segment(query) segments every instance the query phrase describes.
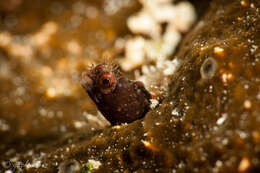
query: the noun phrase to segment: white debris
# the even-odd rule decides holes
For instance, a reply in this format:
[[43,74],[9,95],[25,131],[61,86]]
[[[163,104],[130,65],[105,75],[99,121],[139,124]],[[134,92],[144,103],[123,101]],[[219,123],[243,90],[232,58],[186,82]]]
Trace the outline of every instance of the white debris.
[[163,34],[163,38],[164,44],[162,46],[162,50],[163,56],[167,56],[167,57],[173,53],[178,45],[181,39],[181,35],[180,32],[177,31],[174,27],[174,25],[170,24],[169,24],[166,29],[166,31],[164,35]]
[[219,119],[218,119],[216,123],[218,124],[216,125],[222,125],[225,121],[227,117],[227,114],[225,113],[223,114],[222,115]]
[[180,114],[177,108],[173,109],[173,110],[171,114],[175,116],[179,116]]
[[131,5],[131,0],[105,0],[104,3],[104,10],[107,15],[113,15],[115,14],[124,7],[126,7],[130,5]]
[[260,92],[258,92],[258,94],[256,96],[257,99],[260,100]]
[[223,163],[222,161],[218,160],[216,162],[216,166],[218,167],[222,167]]
[[140,34],[145,34],[153,38],[157,38],[160,36],[161,28],[159,24],[152,18],[151,18],[150,14],[143,10],[144,11],[139,12],[137,15],[129,17],[127,21],[127,25],[132,32],[136,34],[142,33]]
[[41,166],[41,161],[39,160],[35,160],[31,163],[28,163],[24,166],[28,169],[33,168],[40,168]]
[[247,135],[246,133],[242,131],[238,131],[238,133],[240,137],[240,138],[244,139],[248,136]]
[[[129,71],[142,65],[146,63],[152,62],[163,61],[169,58],[174,52],[181,39],[181,32],[187,32],[196,19],[196,15],[194,7],[188,2],[181,2],[176,5],[172,3],[172,0],[158,0],[154,1],[148,0],[139,0],[144,7],[136,14],[128,18],[127,24],[130,30],[135,34],[142,34],[146,35],[150,37],[150,39],[146,39],[142,37],[138,36],[134,38],[130,39],[126,41],[125,52],[125,57],[120,63],[123,70]],[[166,31],[162,34],[163,26],[166,22]]]
[[79,55],[82,51],[82,49],[80,45],[77,41],[73,40],[69,42],[68,42],[66,46],[67,51],[72,54]]
[[4,120],[0,119],[0,131],[6,131],[10,130],[10,128],[9,124],[6,124],[8,123]]
[[152,86],[160,86],[162,89],[167,87],[170,81],[169,78],[170,74],[171,75],[178,69],[180,62],[176,57],[173,61],[168,60],[162,61],[157,61],[156,65],[155,66],[153,65],[147,66],[149,65],[143,65],[141,70],[142,76],[138,70],[135,71],[135,76],[136,80],[142,81],[144,84],[146,88],[150,88]]
[[152,108],[152,109],[156,107],[159,103],[159,101],[155,99],[150,99],[151,105],[150,103],[150,108]]
[[222,55],[224,53],[224,49],[221,47],[218,46],[214,47],[214,53],[218,55]]
[[144,53],[145,42],[144,38],[140,37],[136,37],[136,38],[131,39],[126,42],[125,51],[125,57],[121,63],[121,67],[125,70],[128,71],[132,69],[133,67],[137,67],[141,65],[142,65],[145,60],[145,51]]
[[11,170],[7,170],[3,173],[13,173],[13,171]]
[[167,60],[162,62],[162,61],[157,62],[157,68],[162,69],[162,71],[165,76],[169,76],[173,74],[179,66],[180,62],[176,57],[173,61],[171,61]]
[[83,127],[85,124],[86,126],[86,123],[82,121],[74,121],[73,123],[75,128],[79,129]]
[[58,25],[54,22],[50,21],[50,22],[45,23],[41,29],[42,30],[40,30],[33,35],[32,36],[31,41],[33,45],[38,46],[43,46],[50,40],[51,36],[57,32],[58,30]]
[[10,44],[12,40],[11,34],[8,32],[0,32],[0,46],[3,47],[4,47]]
[[117,130],[121,129],[123,125],[116,125],[112,127],[112,129],[116,129]]
[[176,6],[172,5],[170,5],[167,3],[168,4],[163,4],[159,5],[155,4],[154,5],[150,5],[149,10],[148,8],[150,15],[151,13],[154,20],[160,23],[167,22],[171,21],[176,18],[177,13]]
[[239,167],[238,165],[238,170],[239,172],[243,172],[247,171],[251,164],[249,159],[247,157],[243,157],[241,161],[240,162]]
[[88,162],[88,164],[91,164],[93,168],[93,169],[97,169],[102,165],[100,161],[92,160],[94,159],[89,159]]
[[[12,73],[13,73],[9,64],[4,58],[2,58],[1,54],[0,56],[0,78],[9,79],[11,78]],[[1,42],[0,40],[0,45],[1,43]],[[1,40],[1,37],[0,39]]]
[[97,16],[99,15],[99,13],[98,9],[94,6],[87,6],[85,11],[86,17],[93,19],[98,17]]
[[70,173],[74,173],[79,172],[81,168],[80,164],[77,160],[73,159],[69,159],[71,160],[65,160],[59,164],[60,163],[56,162],[55,165],[58,166],[58,173],[63,173],[67,172]]
[[107,120],[104,118],[100,112],[99,111],[97,116],[95,116],[86,112],[83,112],[83,115],[89,122],[90,123],[96,127],[97,128],[103,128],[109,124]]
[[175,13],[177,14],[175,19],[171,21],[173,22],[173,23],[180,32],[187,32],[191,26],[192,26],[196,19],[196,14],[195,9],[192,5],[191,3],[187,2],[179,2],[181,3],[177,4],[176,9],[177,12]]
[[246,109],[250,109],[252,106],[252,104],[250,100],[245,100],[244,103],[244,108]]

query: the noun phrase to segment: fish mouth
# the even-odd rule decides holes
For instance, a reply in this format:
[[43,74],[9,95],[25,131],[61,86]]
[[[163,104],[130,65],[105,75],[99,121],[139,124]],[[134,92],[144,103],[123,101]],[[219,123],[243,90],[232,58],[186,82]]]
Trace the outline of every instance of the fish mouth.
[[92,78],[90,77],[86,71],[82,73],[80,80],[80,82],[83,88],[87,91],[91,91],[91,90],[93,87],[94,82]]

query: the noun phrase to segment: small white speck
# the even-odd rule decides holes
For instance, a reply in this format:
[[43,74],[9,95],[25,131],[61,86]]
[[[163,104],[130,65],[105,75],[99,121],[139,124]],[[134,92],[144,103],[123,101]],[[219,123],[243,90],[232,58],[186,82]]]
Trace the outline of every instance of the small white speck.
[[258,46],[254,45],[252,45],[251,49],[250,47],[250,52],[253,54],[258,48]]
[[256,97],[259,101],[260,99],[260,92],[259,92]]
[[211,84],[209,87],[209,92],[211,93],[213,90],[213,86]]
[[227,117],[227,114],[225,113],[221,115],[223,116],[221,117],[217,120],[217,125],[222,125],[225,121]]
[[222,144],[225,145],[229,144],[228,143],[228,139],[226,138],[222,140]]
[[159,101],[155,99],[150,99],[151,105],[150,103],[150,108],[152,108],[152,109],[156,107],[159,103]]
[[224,49],[220,47],[218,47],[218,46],[214,48],[214,53],[218,55],[223,55],[224,51]]
[[78,129],[83,127],[85,124],[84,122],[78,121],[74,121],[74,127]]
[[31,156],[35,153],[34,152],[33,150],[29,150],[27,153],[27,155]]
[[33,161],[33,163],[30,163],[26,164],[26,168],[29,168],[27,169],[32,168],[40,168],[41,166],[41,161],[39,160],[35,160],[37,161]]
[[92,160],[94,159],[89,159],[88,162],[90,164],[93,166],[93,169],[97,169],[101,166],[101,162],[100,161]]
[[245,132],[241,131],[239,133],[240,138],[244,139],[248,136],[247,135]]
[[252,107],[252,104],[250,100],[245,100],[244,103],[244,108],[249,109]]
[[48,112],[45,108],[40,108],[39,110],[39,114],[42,116],[46,116]]
[[247,85],[246,83],[244,86],[245,89],[248,89],[249,87],[248,83]]
[[10,126],[4,121],[6,120],[1,120],[0,118],[0,131],[6,131],[10,130]]
[[48,113],[48,117],[51,118],[55,117],[54,116],[54,112],[53,111],[49,111]]
[[222,161],[218,160],[216,162],[216,166],[219,167],[221,167],[223,165]]
[[13,171],[9,170],[7,170],[3,173],[13,173]]
[[67,130],[66,126],[62,125],[60,127],[60,131],[62,132],[66,132]]
[[252,2],[250,5],[251,8],[255,8],[255,6]]
[[62,111],[58,111],[57,114],[57,115],[60,119],[63,115],[63,112]]
[[171,114],[175,116],[179,116],[179,113],[177,108],[173,109],[173,110]]

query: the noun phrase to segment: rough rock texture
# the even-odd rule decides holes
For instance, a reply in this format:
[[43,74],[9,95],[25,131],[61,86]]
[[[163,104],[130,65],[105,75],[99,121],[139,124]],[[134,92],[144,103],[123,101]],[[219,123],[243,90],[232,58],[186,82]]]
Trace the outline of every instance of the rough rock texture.
[[[211,2],[209,9],[183,41],[176,56],[182,60],[182,64],[179,69],[174,75],[166,99],[156,108],[148,113],[145,118],[124,126],[108,127],[101,132],[97,132],[96,136],[86,134],[79,134],[59,140],[56,144],[43,146],[46,155],[40,159],[45,168],[32,168],[27,170],[31,172],[57,172],[59,164],[68,160],[75,159],[83,165],[91,159],[101,162],[101,166],[93,172],[213,172],[260,172],[260,166],[260,47],[260,4],[258,0],[246,1],[216,0]],[[201,66],[209,57],[217,64],[211,63],[208,67]],[[208,78],[202,78],[205,73],[214,73]]]

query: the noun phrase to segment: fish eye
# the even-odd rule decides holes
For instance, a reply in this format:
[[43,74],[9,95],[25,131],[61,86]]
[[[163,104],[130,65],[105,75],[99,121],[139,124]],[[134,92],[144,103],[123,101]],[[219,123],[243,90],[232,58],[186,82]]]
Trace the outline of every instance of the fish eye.
[[117,83],[116,79],[114,75],[110,73],[106,73],[104,74],[100,77],[100,78],[98,82],[98,86],[103,93],[107,94],[111,92],[115,89]]
[[102,84],[105,85],[109,85],[110,83],[110,79],[109,78],[105,78],[102,80]]

